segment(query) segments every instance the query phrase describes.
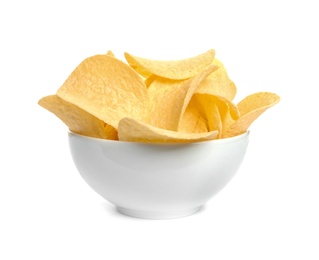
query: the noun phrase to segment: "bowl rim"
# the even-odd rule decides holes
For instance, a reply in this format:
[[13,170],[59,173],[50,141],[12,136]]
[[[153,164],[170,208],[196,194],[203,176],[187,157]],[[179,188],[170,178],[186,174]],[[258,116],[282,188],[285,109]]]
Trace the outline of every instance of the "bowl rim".
[[235,136],[218,139],[208,140],[204,141],[190,142],[169,142],[165,143],[139,142],[125,141],[106,139],[88,136],[80,134],[73,132],[70,130],[68,130],[68,137],[75,136],[79,138],[89,140],[93,140],[104,143],[122,143],[135,144],[150,145],[161,146],[166,145],[164,146],[171,145],[185,145],[215,143],[226,143],[231,142],[242,139],[249,136],[250,134],[250,129],[245,132],[241,134]]

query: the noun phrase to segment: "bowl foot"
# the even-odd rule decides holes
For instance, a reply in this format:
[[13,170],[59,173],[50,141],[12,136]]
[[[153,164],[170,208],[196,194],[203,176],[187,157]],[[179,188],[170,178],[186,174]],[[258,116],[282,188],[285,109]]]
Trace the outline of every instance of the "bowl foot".
[[125,215],[137,218],[150,219],[170,219],[184,217],[192,215],[198,212],[202,207],[203,206],[201,206],[190,209],[173,211],[145,211],[129,209],[125,208],[117,207],[118,212],[119,212]]

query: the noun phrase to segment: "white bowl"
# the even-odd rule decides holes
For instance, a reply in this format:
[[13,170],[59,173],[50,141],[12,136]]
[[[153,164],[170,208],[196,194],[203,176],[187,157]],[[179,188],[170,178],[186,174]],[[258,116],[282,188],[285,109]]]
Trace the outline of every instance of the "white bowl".
[[176,218],[190,215],[196,212],[227,184],[238,170],[244,158],[248,146],[249,132],[235,137],[203,142],[184,144],[148,144],[107,140],[87,137],[69,132],[69,145],[74,162],[80,174],[90,187],[105,199],[116,206],[117,210],[122,213],[134,217],[154,219]]

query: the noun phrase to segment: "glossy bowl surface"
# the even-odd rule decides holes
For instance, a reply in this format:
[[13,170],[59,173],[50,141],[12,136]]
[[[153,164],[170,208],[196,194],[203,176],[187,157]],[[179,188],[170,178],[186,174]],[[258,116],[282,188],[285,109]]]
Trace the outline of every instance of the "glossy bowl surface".
[[69,144],[74,163],[78,171],[89,186],[106,200],[115,205],[118,211],[127,215],[140,218],[159,219],[183,217],[195,213],[228,183],[239,169],[247,149],[249,137],[249,132],[235,137],[204,142],[185,144],[148,144],[106,140],[88,137],[69,132]]

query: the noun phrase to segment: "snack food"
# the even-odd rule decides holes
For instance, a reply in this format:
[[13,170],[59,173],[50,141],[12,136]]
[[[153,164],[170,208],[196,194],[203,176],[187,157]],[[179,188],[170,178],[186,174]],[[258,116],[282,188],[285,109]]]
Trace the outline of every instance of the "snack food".
[[215,50],[210,50],[197,56],[182,60],[160,61],[142,58],[124,52],[126,62],[116,58],[113,52],[109,51],[104,55],[95,55],[87,58],[78,65],[55,94],[44,97],[39,100],[39,105],[53,113],[67,125],[70,131],[87,136],[113,140],[140,142],[166,143],[171,142],[195,142],[230,137],[244,133],[260,115],[280,101],[280,97],[276,93],[262,92],[251,94],[237,104],[233,102],[237,91],[236,84],[229,78],[225,67],[221,61],[215,58]]
[[50,95],[40,99],[38,104],[53,113],[59,118],[68,126],[70,131],[84,135],[99,138],[106,139],[110,139],[117,140],[117,130],[113,127],[82,109],[60,98],[56,95]]
[[215,139],[218,133],[217,130],[209,132],[196,133],[192,133],[178,132],[152,126],[152,125],[130,118],[123,118],[119,123],[118,131],[119,140],[126,141],[137,142],[160,143],[164,143],[168,142],[173,143],[184,142],[182,143],[204,141],[211,140]]
[[190,78],[195,76],[208,66],[212,64],[214,60],[215,54],[215,50],[211,49],[206,52],[194,57],[189,58],[181,60],[172,60],[166,61],[146,59],[141,57],[135,56],[126,52],[124,53],[126,60],[130,66],[136,70],[140,75],[146,78],[152,75],[168,79],[177,80],[181,80]]

